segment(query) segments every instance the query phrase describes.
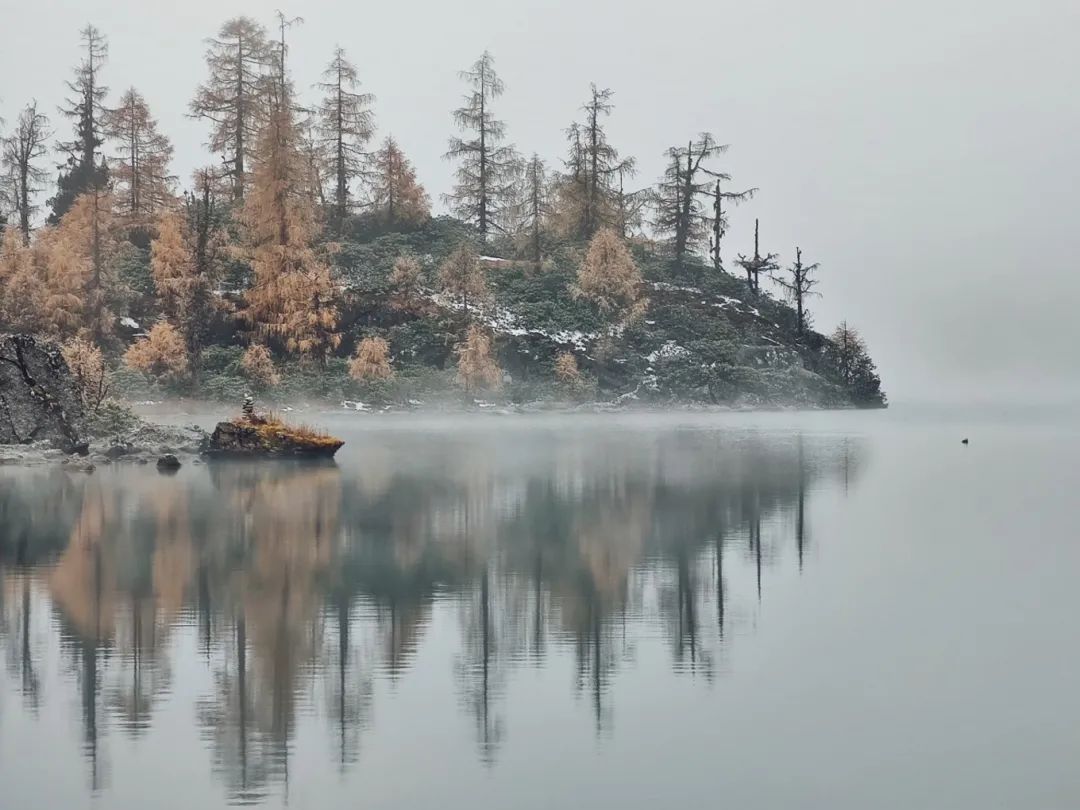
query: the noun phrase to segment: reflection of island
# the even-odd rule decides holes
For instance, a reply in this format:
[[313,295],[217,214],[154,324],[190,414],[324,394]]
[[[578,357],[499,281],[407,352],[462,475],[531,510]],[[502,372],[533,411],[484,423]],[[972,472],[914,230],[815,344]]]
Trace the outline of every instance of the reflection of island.
[[501,703],[517,668],[543,665],[551,656],[572,656],[577,682],[599,731],[613,726],[610,686],[649,626],[663,629],[675,671],[712,678],[723,669],[734,627],[746,623],[767,590],[769,568],[786,556],[803,567],[809,538],[807,507],[814,480],[853,483],[858,447],[810,440],[676,431],[626,442],[624,436],[548,437],[507,448],[504,438],[471,436],[453,440],[399,435],[365,454],[361,468],[295,464],[228,464],[186,470],[172,480],[117,471],[88,478],[40,475],[32,482],[0,478],[0,519],[9,530],[0,536],[0,625],[7,664],[31,708],[41,699],[31,633],[32,610],[52,611],[49,643],[60,646],[79,687],[85,748],[94,786],[101,784],[103,742],[109,727],[136,737],[153,723],[156,704],[172,690],[176,627],[189,628],[214,682],[194,710],[215,767],[233,799],[255,800],[286,780],[300,710],[321,715],[341,769],[358,760],[363,732],[373,723],[374,682],[406,676],[436,614],[455,617],[459,635],[452,667],[461,705],[473,720],[480,758],[492,764],[508,732]]

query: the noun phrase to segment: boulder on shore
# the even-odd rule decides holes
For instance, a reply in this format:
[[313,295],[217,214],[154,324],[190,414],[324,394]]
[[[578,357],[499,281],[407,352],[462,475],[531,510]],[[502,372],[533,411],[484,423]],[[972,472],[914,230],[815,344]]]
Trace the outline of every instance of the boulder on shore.
[[207,454],[211,456],[248,457],[332,458],[344,442],[326,434],[305,428],[289,426],[277,419],[263,417],[243,418],[219,423],[210,437]]
[[58,345],[28,335],[9,334],[0,336],[0,444],[28,444],[46,441],[65,452],[86,455],[88,446],[83,423],[84,413],[80,395]]

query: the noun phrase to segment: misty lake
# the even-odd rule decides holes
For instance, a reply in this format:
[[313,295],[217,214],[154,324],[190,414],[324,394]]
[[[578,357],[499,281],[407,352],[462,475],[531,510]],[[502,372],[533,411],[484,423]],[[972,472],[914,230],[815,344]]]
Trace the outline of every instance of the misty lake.
[[214,808],[232,804],[308,808],[656,808],[660,807],[1061,808],[1080,806],[1080,540],[1076,494],[1080,431],[1075,421],[998,415],[969,422],[895,409],[891,412],[635,416],[430,418],[329,415],[317,420],[348,440],[335,464],[239,463],[188,464],[173,477],[147,467],[116,465],[85,475],[50,467],[0,470],[0,808]]

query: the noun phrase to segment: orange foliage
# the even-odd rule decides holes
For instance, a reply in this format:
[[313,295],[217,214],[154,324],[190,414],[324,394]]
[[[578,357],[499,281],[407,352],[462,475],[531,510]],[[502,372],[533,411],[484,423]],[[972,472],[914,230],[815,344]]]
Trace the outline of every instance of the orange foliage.
[[392,137],[387,137],[375,155],[374,166],[374,181],[372,191],[373,203],[378,215],[391,224],[421,224],[430,217],[430,203],[427,193],[417,181],[414,169]]
[[387,341],[379,337],[369,337],[362,340],[357,347],[356,353],[350,364],[349,373],[352,378],[360,381],[379,380],[384,380],[392,378],[394,374],[390,364],[389,347]]
[[166,321],[155,325],[147,336],[131,346],[124,355],[125,364],[165,382],[177,382],[186,378],[189,372],[188,356],[183,338],[177,329]]
[[613,315],[624,321],[632,321],[643,315],[648,303],[641,295],[642,276],[626,246],[613,230],[604,227],[593,237],[589,244],[586,255],[579,269],[576,285],[572,291],[573,295],[593,301],[602,313]]
[[15,332],[34,332],[39,327],[43,302],[42,285],[35,266],[33,252],[24,242],[18,227],[10,226],[3,230],[3,237],[0,241],[0,326]]
[[61,350],[85,407],[95,411],[108,394],[108,371],[102,352],[94,344],[80,338],[76,338],[62,345]]
[[315,253],[312,244],[318,230],[315,220],[315,210],[306,186],[310,176],[298,147],[298,138],[290,107],[284,103],[274,111],[259,141],[258,164],[240,216],[249,243],[254,282],[246,295],[248,307],[245,315],[259,336],[280,340],[289,352],[323,359],[341,343],[337,328],[336,290],[327,267]]
[[444,292],[459,300],[468,315],[470,303],[482,302],[488,298],[488,291],[484,269],[477,254],[468,243],[462,243],[447,259],[440,268],[440,280]]
[[245,352],[241,361],[241,366],[247,378],[257,385],[264,387],[272,387],[280,384],[280,378],[268,349],[263,344],[251,344]]
[[491,340],[480,327],[473,325],[469,329],[465,340],[456,349],[458,356],[458,380],[468,392],[477,387],[498,390],[502,383],[502,372],[491,353]]

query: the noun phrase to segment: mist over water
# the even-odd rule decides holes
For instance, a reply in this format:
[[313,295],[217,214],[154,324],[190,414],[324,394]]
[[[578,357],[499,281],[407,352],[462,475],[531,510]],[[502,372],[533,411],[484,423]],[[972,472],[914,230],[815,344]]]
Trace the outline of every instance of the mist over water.
[[102,807],[345,806],[544,807],[714,805],[719,797],[743,807],[1069,806],[1080,799],[1078,710],[1074,575],[1080,560],[1069,502],[1080,433],[1067,415],[1033,423],[998,412],[965,418],[903,409],[877,413],[783,413],[515,418],[320,416],[316,419],[348,440],[336,464],[232,463],[189,465],[170,478],[145,467],[113,465],[86,476],[53,469],[0,469],[0,774],[4,807]]

